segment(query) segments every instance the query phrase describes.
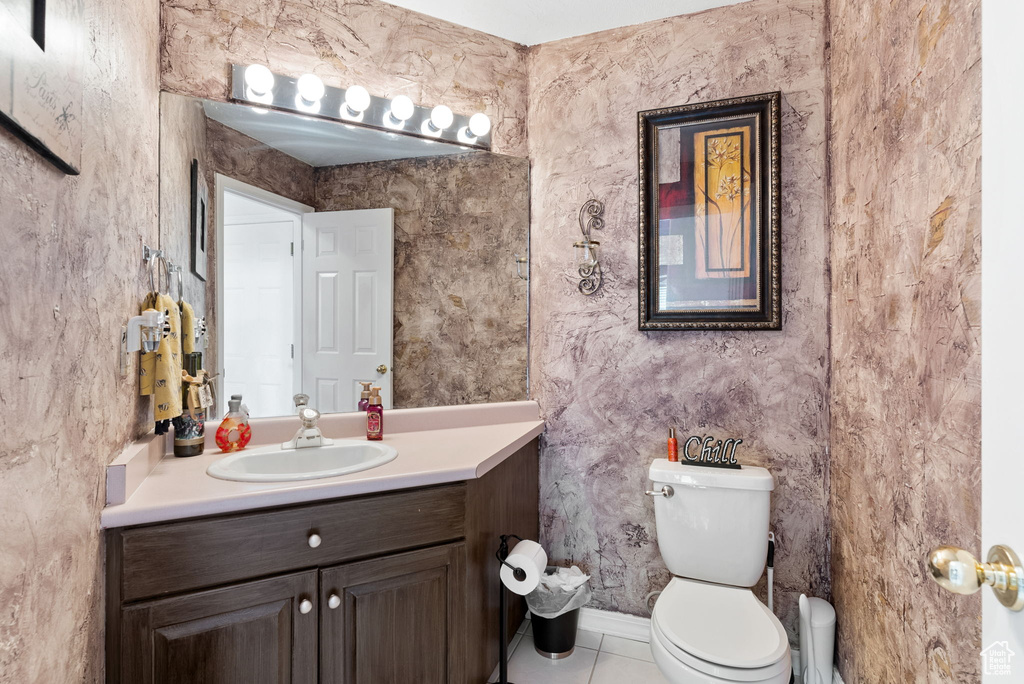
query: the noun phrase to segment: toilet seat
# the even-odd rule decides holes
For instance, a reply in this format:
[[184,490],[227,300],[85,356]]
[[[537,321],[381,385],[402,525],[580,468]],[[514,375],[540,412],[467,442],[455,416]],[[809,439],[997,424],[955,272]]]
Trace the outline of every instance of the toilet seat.
[[788,637],[779,620],[747,588],[719,585],[676,577],[671,581],[656,602],[651,621],[652,636],[671,658],[685,667],[707,675],[707,681],[746,682],[788,681],[791,665]]

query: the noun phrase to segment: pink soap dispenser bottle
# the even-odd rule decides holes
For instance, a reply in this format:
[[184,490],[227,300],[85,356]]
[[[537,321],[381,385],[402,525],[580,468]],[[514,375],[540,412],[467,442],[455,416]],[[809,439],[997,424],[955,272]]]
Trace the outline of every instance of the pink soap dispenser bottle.
[[380,394],[380,387],[374,387],[371,391],[366,412],[367,440],[378,441],[383,440],[383,409]]

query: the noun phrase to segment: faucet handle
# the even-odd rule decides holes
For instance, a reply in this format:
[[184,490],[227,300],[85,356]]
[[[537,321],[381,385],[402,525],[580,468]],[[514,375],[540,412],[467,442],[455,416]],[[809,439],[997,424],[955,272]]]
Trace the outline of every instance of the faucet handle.
[[309,402],[309,395],[300,393],[293,396],[293,400],[296,407],[299,408],[305,407]]
[[299,411],[299,417],[302,423],[303,427],[308,429],[316,427],[320,416],[320,412],[313,408],[303,406]]

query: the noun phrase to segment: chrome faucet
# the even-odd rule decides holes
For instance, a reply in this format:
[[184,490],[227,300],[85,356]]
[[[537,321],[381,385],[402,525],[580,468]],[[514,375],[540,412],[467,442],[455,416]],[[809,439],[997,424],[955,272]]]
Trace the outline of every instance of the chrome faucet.
[[282,444],[282,449],[295,449],[333,445],[333,440],[324,438],[318,426],[318,421],[320,417],[320,412],[313,408],[308,406],[309,395],[298,394],[293,397],[302,426],[291,440]]

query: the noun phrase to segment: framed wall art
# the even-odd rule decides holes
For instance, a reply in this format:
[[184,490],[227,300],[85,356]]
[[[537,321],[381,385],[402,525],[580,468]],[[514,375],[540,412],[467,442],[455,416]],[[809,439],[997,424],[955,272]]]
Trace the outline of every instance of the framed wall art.
[[82,84],[84,5],[80,0],[4,0],[0,5],[0,123],[64,173],[77,176],[81,165],[82,143]]
[[639,329],[649,330],[781,329],[780,198],[780,92],[640,112],[638,116],[640,205],[639,266]]
[[193,159],[191,163],[190,222],[190,232],[192,245],[190,263],[192,272],[203,281],[207,280],[209,234],[209,193],[207,184],[197,159]]

